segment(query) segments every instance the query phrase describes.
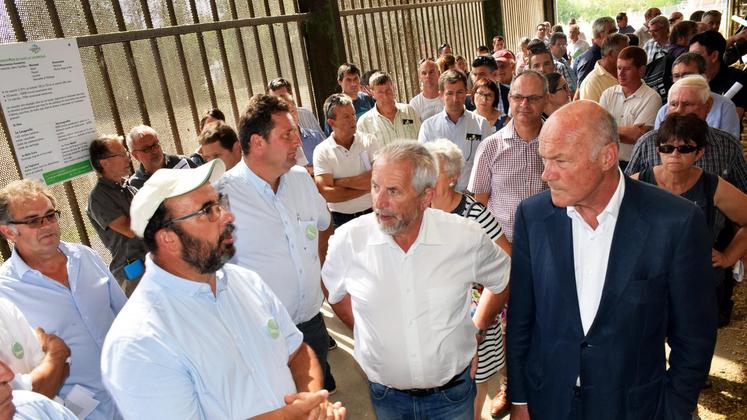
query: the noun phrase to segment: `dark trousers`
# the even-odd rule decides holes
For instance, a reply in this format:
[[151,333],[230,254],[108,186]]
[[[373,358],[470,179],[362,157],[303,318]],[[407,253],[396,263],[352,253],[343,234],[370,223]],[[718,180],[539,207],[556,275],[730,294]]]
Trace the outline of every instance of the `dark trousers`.
[[350,221],[358,217],[372,212],[372,209],[368,209],[363,211],[350,214],[344,213],[335,212],[331,212],[333,225],[335,229]]
[[329,365],[327,362],[327,356],[329,348],[329,338],[324,321],[322,313],[320,313],[308,321],[301,323],[295,326],[303,333],[303,341],[312,348],[316,355],[324,375],[324,389],[333,390],[337,387]]

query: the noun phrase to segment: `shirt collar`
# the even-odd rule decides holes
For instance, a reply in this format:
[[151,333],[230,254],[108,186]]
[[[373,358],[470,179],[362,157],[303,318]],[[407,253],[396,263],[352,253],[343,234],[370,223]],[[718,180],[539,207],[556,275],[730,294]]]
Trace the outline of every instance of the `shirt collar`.
[[[147,253],[145,261],[146,267],[146,278],[150,281],[152,281],[161,287],[180,294],[191,296],[208,295],[213,298],[213,294],[209,284],[191,280],[177,276],[166,271],[153,261],[151,254]],[[227,288],[227,275],[221,267],[216,273],[216,299],[218,294]]]
[[455,125],[457,125],[461,124],[464,120],[468,111],[463,106],[463,112],[456,123],[453,122],[449,117],[445,109],[439,113],[442,115],[443,120],[444,120],[449,123]]
[[[23,279],[25,274],[30,271],[38,271],[29,266],[23,259],[14,247],[9,261],[17,275],[19,279]],[[58,248],[67,258],[80,258],[79,252],[74,248],[70,247],[62,241],[60,241]]]
[[[431,213],[438,210],[427,208],[424,212],[419,231],[418,236],[414,242],[410,249],[413,249],[417,244],[428,245],[440,245],[444,243],[440,234],[430,221],[432,217]],[[398,244],[394,241],[393,236],[382,232],[378,225],[378,221],[374,219],[376,226],[368,242],[373,245],[390,244],[395,247],[400,248]],[[372,217],[376,218],[372,213]]]
[[[606,206],[597,217],[597,220],[600,225],[604,224],[607,220],[617,220],[625,191],[625,177],[620,168],[618,166],[619,181],[616,189]],[[575,206],[568,206],[566,210],[568,217],[572,219],[581,217]]]
[[277,195],[281,195],[285,188],[285,182],[286,174],[280,175],[277,193],[274,192],[270,184],[255,173],[250,169],[242,158],[237,165],[239,174],[248,181],[261,193],[268,194],[273,197]]

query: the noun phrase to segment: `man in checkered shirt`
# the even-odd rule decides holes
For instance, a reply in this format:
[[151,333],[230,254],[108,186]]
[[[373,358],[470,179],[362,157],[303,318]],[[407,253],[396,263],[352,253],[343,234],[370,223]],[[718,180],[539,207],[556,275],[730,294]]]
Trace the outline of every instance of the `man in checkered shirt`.
[[538,136],[542,126],[541,114],[547,100],[548,90],[547,81],[541,73],[531,70],[527,70],[515,77],[509,95],[509,102],[513,120],[498,132],[484,140],[478,149],[470,179],[468,190],[474,193],[476,199],[486,205],[499,221],[509,241],[513,239],[514,214],[518,204],[524,199],[548,188],[541,178],[544,167],[537,153],[538,145]]

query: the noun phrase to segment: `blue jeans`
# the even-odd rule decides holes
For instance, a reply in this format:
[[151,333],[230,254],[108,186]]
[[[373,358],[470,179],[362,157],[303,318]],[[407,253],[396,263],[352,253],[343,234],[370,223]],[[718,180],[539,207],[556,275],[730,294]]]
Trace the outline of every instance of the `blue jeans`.
[[474,401],[476,394],[475,381],[469,376],[469,368],[465,370],[458,378],[462,383],[426,396],[413,396],[407,393],[373,382],[369,382],[369,390],[372,403],[377,419],[386,420],[472,420],[474,416]]

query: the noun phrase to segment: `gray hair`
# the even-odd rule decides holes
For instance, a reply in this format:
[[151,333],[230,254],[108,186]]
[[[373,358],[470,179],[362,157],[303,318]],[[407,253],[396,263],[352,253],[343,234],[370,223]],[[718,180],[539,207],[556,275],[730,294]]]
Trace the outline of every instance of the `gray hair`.
[[45,196],[51,201],[52,206],[56,208],[56,200],[47,188],[37,181],[30,179],[21,179],[10,183],[0,190],[0,224],[4,225],[8,225],[13,218],[11,214],[10,208],[13,202],[17,200],[22,201],[30,199],[34,199],[40,196]]
[[706,103],[710,97],[711,92],[707,80],[701,75],[689,75],[682,78],[673,84],[669,91],[668,98],[669,99],[674,91],[682,87],[687,87],[696,89],[702,105]]
[[152,127],[145,125],[138,125],[133,127],[127,135],[126,138],[127,147],[130,152],[135,151],[134,145],[136,141],[140,140],[147,135],[151,135],[158,138],[158,134]]
[[447,70],[440,75],[438,81],[438,85],[439,91],[443,92],[446,84],[452,84],[462,81],[466,89],[467,85],[467,76],[460,71],[456,70]]
[[669,30],[669,21],[667,17],[663,15],[660,15],[653,18],[649,21],[649,27],[654,25],[663,27],[666,26]]
[[438,161],[443,164],[443,172],[449,177],[459,176],[465,164],[465,160],[462,152],[460,148],[450,140],[444,138],[440,138],[432,142],[425,143],[425,146]]
[[527,76],[531,76],[536,78],[541,81],[543,88],[543,94],[546,95],[549,93],[549,88],[547,79],[544,74],[534,70],[527,69],[515,76],[511,84],[510,93],[513,93],[513,89],[517,81],[521,78]]
[[615,27],[615,22],[613,18],[608,16],[604,16],[606,17],[601,17],[595,20],[592,25],[592,34],[593,38],[597,38],[600,34],[604,32],[606,33],[609,26]]
[[389,83],[394,83],[391,77],[388,73],[379,71],[372,74],[369,80],[369,85],[371,88]]
[[672,69],[676,66],[680,64],[689,65],[693,63],[697,65],[699,74],[704,74],[706,65],[705,60],[700,54],[687,52],[682,54],[675,59],[672,65]]
[[599,120],[590,125],[594,128],[592,128],[592,137],[597,139],[590,153],[590,157],[593,161],[598,157],[603,147],[608,144],[614,143],[619,150],[620,139],[618,130],[618,126],[615,119],[608,111],[603,109],[602,116]]
[[326,119],[336,119],[336,115],[335,111],[338,106],[346,106],[353,105],[352,99],[347,95],[343,93],[337,93],[329,96],[325,101],[323,107],[323,111]]
[[601,53],[603,57],[610,53],[612,51],[616,49],[622,49],[628,46],[629,42],[629,38],[625,35],[617,33],[613,33],[606,36],[601,46]]
[[378,151],[375,155],[374,162],[381,161],[394,162],[398,162],[402,161],[409,162],[413,170],[413,174],[411,183],[418,195],[422,194],[426,188],[431,188],[435,186],[438,177],[439,167],[434,157],[423,145],[418,142],[410,140],[401,140],[389,144]]

